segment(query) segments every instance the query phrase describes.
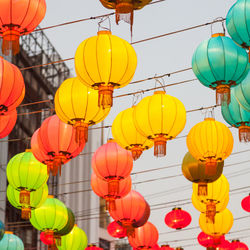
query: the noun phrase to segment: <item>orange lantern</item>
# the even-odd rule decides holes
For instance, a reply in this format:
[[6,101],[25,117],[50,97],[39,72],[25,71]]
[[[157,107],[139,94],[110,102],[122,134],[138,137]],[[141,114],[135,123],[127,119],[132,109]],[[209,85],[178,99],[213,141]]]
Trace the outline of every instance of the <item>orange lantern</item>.
[[94,192],[99,196],[105,199],[107,204],[107,209],[111,210],[115,209],[115,199],[117,199],[121,198],[125,196],[131,191],[132,183],[131,178],[130,176],[119,181],[119,187],[118,191],[115,187],[115,189],[110,188],[110,186],[107,181],[97,177],[95,173],[92,173],[91,180],[91,186]]
[[17,118],[17,114],[16,110],[13,110],[13,111],[3,114],[0,113],[0,139],[5,137],[10,134],[10,133],[14,127],[16,123]]
[[1,1],[0,16],[0,34],[3,38],[2,50],[3,54],[8,55],[11,50],[14,55],[19,52],[19,36],[26,35],[32,32],[39,24],[43,19],[45,15],[46,11],[46,4],[45,0],[14,0],[16,1],[10,0]]
[[[1,77],[0,82],[0,113],[4,113],[9,112],[15,109],[22,101],[24,97],[25,93],[25,87],[23,77],[19,69],[13,64],[12,64],[0,57],[0,73]],[[2,6],[1,4],[0,13],[2,10]]]
[[31,145],[32,151],[35,157],[41,162],[47,165],[49,173],[51,171],[55,177],[59,169],[61,174],[61,165],[64,164],[81,153],[85,145],[85,143],[80,144],[75,142],[75,136],[76,130],[72,126],[62,122],[55,114],[45,120],[42,124],[40,128],[33,135],[31,139]]

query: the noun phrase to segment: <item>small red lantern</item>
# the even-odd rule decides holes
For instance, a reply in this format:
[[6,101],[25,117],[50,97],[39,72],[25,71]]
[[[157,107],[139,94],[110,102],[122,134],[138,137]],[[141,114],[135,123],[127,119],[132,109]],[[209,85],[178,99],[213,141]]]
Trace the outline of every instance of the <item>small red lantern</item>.
[[143,226],[136,228],[135,227],[134,235],[132,236],[128,236],[128,240],[131,246],[137,249],[137,248],[142,249],[146,249],[153,248],[157,243],[159,236],[157,228],[151,223],[150,222],[146,222]]
[[5,137],[10,134],[10,133],[13,129],[16,123],[17,118],[17,114],[16,109],[12,111],[7,113],[1,114],[0,112],[0,139]]
[[166,225],[171,228],[179,230],[180,229],[187,227],[191,222],[191,217],[189,213],[185,211],[180,208],[174,208],[173,210],[166,215],[165,220]]
[[116,209],[115,208],[115,203],[114,201],[121,198],[125,196],[131,191],[132,183],[131,176],[119,181],[119,187],[118,191],[115,187],[115,189],[109,188],[111,187],[106,180],[100,179],[102,178],[97,177],[95,173],[92,173],[91,180],[91,186],[94,192],[99,196],[105,199],[106,201],[107,209],[112,210]]
[[215,247],[219,245],[225,241],[225,236],[223,235],[219,237],[215,237],[205,234],[207,233],[201,232],[198,236],[198,241],[201,246],[209,248],[207,247]]
[[168,245],[162,245],[160,249],[163,250],[174,250],[174,248],[172,248]]
[[230,250],[247,250],[249,249],[247,245],[243,243],[238,240],[233,240],[230,245]]
[[61,174],[61,165],[64,164],[81,153],[86,143],[79,144],[75,142],[75,136],[76,130],[72,126],[62,122],[56,115],[53,115],[44,120],[41,126],[33,135],[31,139],[31,144],[32,152],[37,159],[48,166],[48,172],[52,172],[53,176],[57,175],[58,169]]
[[123,238],[127,236],[126,229],[121,226],[115,221],[112,222],[108,225],[107,230],[110,236],[116,238]]
[[116,210],[110,210],[110,215],[116,222],[122,226],[127,229],[127,234],[128,236],[132,235],[133,237],[134,233],[134,228],[140,227],[144,225],[147,221],[149,217],[150,213],[150,208],[148,204],[143,197],[143,196],[134,190],[131,190],[129,194],[124,197],[120,199],[116,199],[115,202]]
[[116,192],[119,192],[119,181],[129,176],[132,170],[133,164],[133,160],[131,152],[126,150],[121,147],[113,140],[109,140],[108,142],[97,149],[94,154],[92,158],[92,167],[95,173],[98,177],[107,180],[108,184],[110,190],[116,190]]
[[97,247],[97,246],[93,244],[89,244],[87,248],[84,249],[87,250],[103,250],[103,248]]
[[242,200],[241,205],[244,210],[248,212],[250,212],[250,194]]
[[231,243],[228,241],[226,240],[224,241],[215,248],[217,250],[231,250]]
[[52,235],[46,234],[43,232],[41,232],[40,235],[40,240],[46,245],[51,245],[49,246],[54,245],[55,245],[55,240]]

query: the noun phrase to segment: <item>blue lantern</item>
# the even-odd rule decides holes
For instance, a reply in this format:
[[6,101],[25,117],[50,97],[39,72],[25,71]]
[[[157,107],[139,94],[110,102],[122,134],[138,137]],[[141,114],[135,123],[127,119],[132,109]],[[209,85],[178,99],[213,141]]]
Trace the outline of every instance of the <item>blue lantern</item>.
[[11,232],[8,232],[6,231],[3,238],[0,242],[0,249],[3,250],[24,250],[24,246],[22,240]]
[[234,94],[238,102],[241,106],[244,109],[249,112],[250,112],[250,72],[245,79],[241,82],[242,83],[236,86],[236,87],[232,89],[232,94]]
[[0,221],[0,241],[1,241],[4,235],[5,231],[5,227],[2,221]]
[[239,139],[240,141],[249,142],[250,140],[250,112],[247,111],[240,106],[233,93],[231,93],[231,101],[229,105],[222,105],[221,109],[222,115],[226,122],[234,127],[239,128]]
[[229,104],[230,100],[230,87],[233,87],[240,83],[246,76],[249,70],[248,61],[248,56],[245,50],[235,44],[229,37],[226,37],[221,33],[215,34],[209,39],[204,41],[199,45],[194,54],[192,60],[192,68],[194,73],[202,84],[205,86],[216,90],[216,104],[225,103],[225,102]]
[[243,47],[249,49],[250,45],[250,32],[249,34],[250,28],[250,0],[238,0],[230,9],[227,15],[226,20],[226,26],[229,34],[235,42],[242,46]]

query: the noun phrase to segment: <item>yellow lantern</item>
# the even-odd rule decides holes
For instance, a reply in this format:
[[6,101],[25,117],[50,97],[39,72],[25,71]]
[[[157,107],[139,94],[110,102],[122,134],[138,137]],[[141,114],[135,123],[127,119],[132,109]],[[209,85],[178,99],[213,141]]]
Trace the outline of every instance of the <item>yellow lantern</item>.
[[134,119],[136,128],[141,134],[154,142],[154,155],[158,157],[166,155],[166,144],[167,140],[172,140],[184,129],[186,121],[186,111],[184,106],[182,102],[176,98],[166,94],[164,91],[156,91],[154,95],[143,98],[140,102],[134,109]]
[[219,201],[221,202],[215,203],[212,201],[202,202],[198,199],[196,195],[193,194],[192,197],[192,201],[193,205],[196,209],[202,213],[206,214],[207,221],[215,222],[214,221],[215,215],[220,212],[226,209],[227,206],[229,201],[229,193],[223,200]]
[[199,223],[201,230],[205,233],[214,237],[219,237],[219,236],[227,234],[230,230],[233,224],[233,216],[231,212],[226,208],[225,210],[221,212],[216,214],[214,223],[207,221],[206,216],[205,214],[201,213],[199,219]]
[[87,141],[88,137],[88,127],[98,123],[105,119],[108,114],[109,114],[110,108],[101,109],[98,105],[98,92],[86,86],[77,78],[70,78],[65,80],[58,89],[55,95],[55,110],[58,117],[64,122],[73,125],[76,129],[76,141],[78,142]]
[[218,204],[218,208],[221,207],[223,211],[224,206],[220,203],[224,203],[229,195],[229,185],[228,181],[224,175],[222,175],[219,179],[212,183],[208,183],[206,192],[199,192],[204,190],[199,189],[199,188],[198,184],[194,183],[193,184],[193,195],[199,202],[203,203],[206,207],[207,214],[207,218],[211,220],[212,221],[214,221],[214,217],[216,213],[216,207]]
[[97,35],[84,40],[77,49],[75,56],[75,67],[77,75],[84,84],[98,90],[99,92],[99,100],[98,105],[104,108],[112,106],[112,102],[113,90],[116,88],[120,88],[126,86],[130,82],[134,75],[137,64],[137,58],[134,48],[126,41],[116,36],[112,35],[110,31],[104,30],[106,31],[99,31]]
[[205,163],[205,170],[208,175],[212,175],[216,174],[217,163],[222,161],[228,157],[231,153],[233,148],[233,137],[231,132],[227,126],[222,123],[217,121],[213,118],[205,118],[205,120],[195,125],[190,131],[187,137],[187,146],[189,151],[192,155],[194,157],[198,160]]
[[148,149],[152,147],[153,146],[153,142],[146,137],[140,134],[136,129],[133,115],[134,109],[134,107],[133,107],[123,111],[118,114],[113,122],[112,127],[112,134],[116,142],[122,147],[132,152],[133,159],[135,160],[139,158],[143,151]]

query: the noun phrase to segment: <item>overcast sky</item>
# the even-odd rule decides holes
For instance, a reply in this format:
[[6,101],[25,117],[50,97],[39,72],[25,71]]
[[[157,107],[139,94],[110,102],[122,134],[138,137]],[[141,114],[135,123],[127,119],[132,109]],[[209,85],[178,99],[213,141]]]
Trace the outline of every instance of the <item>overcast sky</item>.
[[[133,32],[133,41],[139,40],[211,21],[218,17],[225,17],[230,7],[235,1],[229,0],[191,0],[187,1],[173,0],[167,0],[163,2],[148,6],[141,10],[135,12]],[[190,67],[192,55],[199,43],[211,36],[210,26],[201,28],[173,35],[134,45],[138,58],[138,66],[133,80],[137,80]],[[188,250],[205,249],[198,245],[196,238],[200,230],[196,229],[181,231],[174,231],[165,225],[164,218],[167,212],[171,211],[172,207],[181,205],[184,199],[191,199],[192,189],[192,184],[182,176],[169,178],[133,185],[146,198],[150,205],[179,200],[177,204],[156,207],[161,209],[152,209],[150,221],[156,225],[160,234],[159,243],[169,242],[172,247],[183,246]],[[157,159],[153,155],[153,150],[145,151],[142,156],[134,165],[134,172],[179,164],[178,167],[167,168],[163,170],[133,176],[133,181],[138,182],[181,174],[181,164],[183,157],[187,151],[185,137],[171,141],[167,145],[167,157]],[[102,6],[98,0],[55,0],[47,2],[47,14],[41,25],[42,27],[103,14],[111,12]],[[73,57],[77,47],[81,41],[96,34],[98,27],[98,20],[92,20],[49,30],[45,32],[63,59]],[[184,104],[187,110],[208,106],[215,104],[215,92],[201,85],[198,81],[167,88],[167,93],[180,99]],[[228,178],[231,190],[238,188],[249,186],[250,170],[249,163],[245,163],[226,167],[223,174]],[[230,202],[228,207],[236,218],[248,215],[241,208],[240,201],[249,193],[250,187],[240,192],[233,192],[230,196]],[[132,97],[115,98],[113,108],[105,121],[105,125],[111,125],[113,120],[118,113],[132,105]],[[129,25],[122,22],[118,27],[114,21],[114,15],[111,19],[112,27],[112,33],[130,41]],[[191,127],[204,119],[204,112],[198,112],[187,113],[187,124],[180,136],[187,134]],[[115,91],[114,95],[155,87],[155,81],[147,81]],[[173,83],[194,78],[192,70],[164,78],[166,84]],[[231,155],[225,162],[225,165],[249,160],[250,152]],[[181,207],[192,214],[192,222],[190,228],[198,226],[199,213],[189,203]],[[230,232],[250,228],[250,217],[244,219],[236,220]],[[233,153],[249,149],[249,144],[238,144],[238,130],[231,128],[235,141]],[[250,238],[243,238],[250,235],[250,230],[230,234],[226,237],[230,239],[239,238],[250,246]],[[215,108],[215,118],[225,123],[221,117],[220,108]],[[67,63],[75,76],[73,61]],[[213,30],[221,31],[220,27],[216,25]],[[106,137],[112,132],[105,131]],[[149,91],[145,96],[153,93]],[[186,246],[191,244],[195,246]]]

